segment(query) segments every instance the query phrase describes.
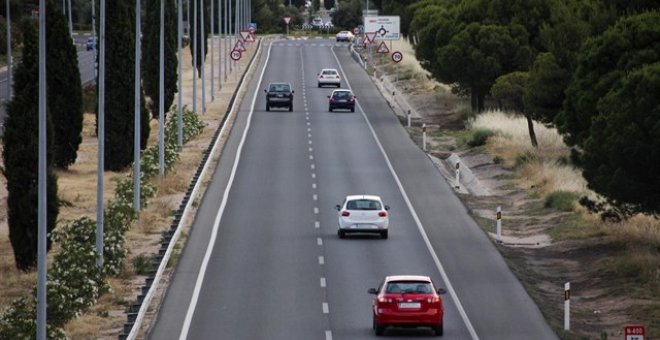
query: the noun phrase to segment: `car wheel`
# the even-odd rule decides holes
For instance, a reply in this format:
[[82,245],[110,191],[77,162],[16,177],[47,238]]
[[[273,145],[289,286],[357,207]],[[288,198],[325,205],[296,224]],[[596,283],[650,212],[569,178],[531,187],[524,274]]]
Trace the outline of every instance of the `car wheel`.
[[374,319],[374,325],[373,325],[375,332],[376,336],[383,336],[385,332],[385,326],[378,325]]
[[289,109],[290,112],[293,111],[293,106],[291,105],[290,104]]
[[338,83],[336,87],[339,88],[341,87],[341,83]]
[[433,329],[435,336],[442,336],[443,334],[443,325],[442,323],[435,327],[433,327]]
[[331,108],[330,106],[328,110],[330,111],[328,112],[330,112],[334,111],[333,110],[332,106]]
[[355,112],[355,108],[353,106],[351,109],[351,112]]
[[266,111],[270,111],[270,107],[267,103],[266,107]]
[[321,88],[322,86],[322,84],[320,83],[318,83],[318,88]]
[[345,237],[345,232],[343,230],[339,229],[338,232],[338,236],[340,239],[344,239]]
[[388,230],[383,230],[385,231],[381,231],[380,234],[383,239],[388,239]]

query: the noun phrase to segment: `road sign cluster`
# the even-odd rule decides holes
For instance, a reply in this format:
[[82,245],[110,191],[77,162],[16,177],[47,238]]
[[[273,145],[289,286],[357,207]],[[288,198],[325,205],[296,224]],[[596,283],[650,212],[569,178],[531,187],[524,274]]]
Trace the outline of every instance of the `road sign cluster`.
[[255,42],[255,38],[254,33],[256,30],[256,24],[250,24],[247,31],[240,31],[240,38],[236,42],[233,48],[230,53],[230,56],[232,60],[236,61],[240,60],[242,56],[242,52],[245,52],[246,50],[245,44]]

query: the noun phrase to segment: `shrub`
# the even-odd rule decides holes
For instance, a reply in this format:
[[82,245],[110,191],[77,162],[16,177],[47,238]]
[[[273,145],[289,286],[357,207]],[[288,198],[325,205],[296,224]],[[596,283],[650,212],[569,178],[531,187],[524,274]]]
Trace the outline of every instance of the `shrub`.
[[[31,339],[35,337],[36,331],[36,311],[34,303],[23,297],[15,300],[12,303],[0,318],[0,339]],[[62,340],[66,339],[63,329],[55,326],[49,323],[46,330],[48,339],[57,340]]]
[[471,130],[471,135],[467,143],[469,147],[476,147],[485,145],[488,139],[489,138],[495,135],[495,133],[491,130],[479,128]]
[[546,208],[554,208],[558,210],[568,212],[573,211],[573,203],[578,199],[578,194],[572,192],[564,191],[554,191],[548,195],[545,199],[544,206]]
[[515,165],[516,167],[520,167],[535,160],[536,158],[534,155],[529,152],[525,152],[517,155],[515,161]]
[[132,261],[133,267],[133,271],[138,275],[144,275],[148,274],[151,267],[152,260],[151,257],[142,255],[137,255],[139,256],[134,257]]

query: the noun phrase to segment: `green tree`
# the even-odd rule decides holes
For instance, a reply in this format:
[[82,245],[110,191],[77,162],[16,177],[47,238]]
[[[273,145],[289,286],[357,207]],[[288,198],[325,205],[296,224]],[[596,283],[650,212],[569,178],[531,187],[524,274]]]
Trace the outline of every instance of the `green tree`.
[[331,15],[333,24],[337,27],[341,29],[351,29],[354,27],[356,27],[362,23],[362,5],[360,0],[352,0],[339,2],[336,12],[335,10]]
[[536,148],[538,145],[533,123],[533,115],[526,109],[524,99],[525,93],[527,89],[529,74],[526,72],[517,71],[503,75],[497,78],[495,84],[491,87],[492,96],[501,101],[506,101],[512,104],[516,111],[524,115],[527,121],[529,135],[532,146]]
[[643,212],[660,215],[660,157],[660,91],[660,61],[639,67],[627,74],[605,95],[599,101],[597,107],[600,114],[594,118],[590,128],[590,133],[584,143],[584,151],[582,157],[583,174],[588,183],[589,188],[608,198],[609,203],[628,213]]
[[556,118],[555,123],[569,145],[583,146],[584,142],[589,136],[591,125],[598,115],[597,106],[598,101],[603,97],[628,73],[647,64],[660,60],[660,13],[655,12],[646,13],[624,18],[601,35],[590,39],[585,43],[578,57],[578,65],[566,90],[566,98],[562,110]]
[[[131,0],[106,1],[106,17],[107,23],[113,23],[106,25],[106,57],[105,68],[106,72],[105,97],[105,155],[104,160],[105,170],[118,171],[122,170],[133,162],[134,110],[134,77],[135,57],[134,47],[135,43],[135,3]],[[149,114],[144,105],[144,98],[141,98],[141,148],[145,149],[149,134]]]
[[[146,17],[143,34],[142,73],[144,92],[150,98],[149,107],[154,118],[158,120],[159,112],[160,53],[160,0],[148,0],[146,7]],[[178,65],[177,48],[177,11],[174,0],[164,0],[165,10],[164,38],[165,43],[164,54],[165,58],[164,65],[164,71],[165,77],[164,90],[165,94],[164,99],[165,115],[168,112],[177,91],[177,69]]]
[[416,44],[414,45],[416,57],[424,68],[431,73],[436,65],[438,46],[443,46],[447,44],[455,34],[461,30],[463,26],[457,25],[453,17],[453,12],[438,0],[425,0],[410,6],[411,10],[414,10],[414,16],[409,28],[410,34]]
[[54,166],[65,169],[76,161],[78,148],[82,141],[83,114],[82,105],[82,88],[76,48],[71,42],[67,23],[61,10],[52,0],[47,7],[47,58],[49,67],[47,68],[48,96],[48,112],[53,125],[54,137],[51,142],[53,150],[53,158],[52,162]]
[[[39,96],[39,64],[38,33],[33,19],[23,19],[20,26],[24,36],[23,56],[15,71],[14,84],[14,96],[7,106],[7,115],[4,122],[5,131],[3,137],[4,146],[3,153],[4,167],[3,171],[7,181],[8,196],[7,200],[8,212],[9,237],[13,248],[16,266],[20,270],[26,271],[35,267],[37,263],[38,227],[38,186],[39,112],[38,108]],[[59,209],[59,203],[57,195],[57,179],[50,166],[53,158],[49,147],[47,159],[47,232],[52,231],[55,227]],[[48,141],[52,140],[52,124],[47,122],[47,130]],[[46,249],[50,250],[51,244],[50,236],[48,236]]]
[[[208,2],[204,1],[204,9],[201,5],[201,1],[197,0],[192,0],[197,2],[197,28],[196,33],[193,25],[195,24],[194,19],[194,3],[190,4],[190,11],[192,12],[190,15],[191,26],[189,34],[190,34],[191,42],[189,45],[191,55],[194,56],[195,38],[197,42],[197,60],[193,57],[192,64],[197,70],[198,77],[201,77],[201,67],[205,60],[208,53],[208,38],[210,31],[210,18],[208,14]],[[204,38],[202,41],[202,24],[201,19],[202,14],[204,14]],[[228,0],[232,2],[232,10],[235,10],[235,0]],[[202,56],[202,42],[203,44],[204,54]],[[232,19],[232,25],[234,22]],[[233,28],[231,28],[232,32]]]
[[527,44],[528,38],[525,29],[518,25],[510,25],[506,27],[494,25],[483,25],[476,23],[471,23],[453,37],[447,45],[440,47],[437,54],[436,67],[432,68],[434,76],[442,81],[470,90],[472,109],[478,111],[483,111],[485,98],[498,76],[518,70],[526,70],[529,64],[531,52]]
[[524,105],[527,111],[536,120],[548,125],[552,123],[557,115],[560,111],[565,97],[564,91],[570,79],[570,74],[559,65],[552,53],[546,52],[538,55],[530,71],[524,96]]
[[324,0],[324,8],[328,10],[329,10],[335,6],[335,0]]

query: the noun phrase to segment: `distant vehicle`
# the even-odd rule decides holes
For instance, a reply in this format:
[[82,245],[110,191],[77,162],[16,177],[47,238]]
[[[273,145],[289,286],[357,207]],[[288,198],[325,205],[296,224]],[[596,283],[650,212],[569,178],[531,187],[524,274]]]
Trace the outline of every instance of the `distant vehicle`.
[[322,26],[323,25],[323,21],[321,17],[315,17],[314,19],[313,17],[311,24],[313,27],[318,28]]
[[331,112],[336,109],[348,109],[352,112],[355,112],[355,108],[356,98],[351,90],[345,89],[335,89],[329,97],[329,111]]
[[270,83],[268,88],[263,91],[266,93],[266,111],[270,111],[270,107],[281,107],[288,108],[289,111],[293,111],[293,107],[294,91],[290,83],[277,83],[273,82],[275,83]]
[[384,239],[388,239],[388,231],[389,219],[388,214],[389,206],[384,205],[380,197],[375,195],[350,195],[346,197],[341,205],[335,205],[338,212],[338,234],[339,238],[345,238],[346,233],[377,233]]
[[343,41],[347,42],[351,42],[353,40],[354,36],[352,32],[348,31],[341,31],[336,34],[336,41],[339,42]]
[[86,50],[88,51],[96,49],[97,45],[96,42],[96,38],[94,37],[89,37],[86,42]]
[[325,85],[332,85],[337,87],[341,87],[341,78],[338,71],[335,69],[322,69],[318,76],[318,86],[319,88]]
[[368,292],[375,295],[372,310],[373,319],[372,326],[377,336],[383,335],[388,327],[403,327],[407,328],[428,327],[432,329],[436,336],[442,336],[444,327],[444,312],[442,299],[440,295],[447,293],[444,289],[436,287],[428,276],[399,275],[399,276],[386,276],[378,288],[370,288]]

